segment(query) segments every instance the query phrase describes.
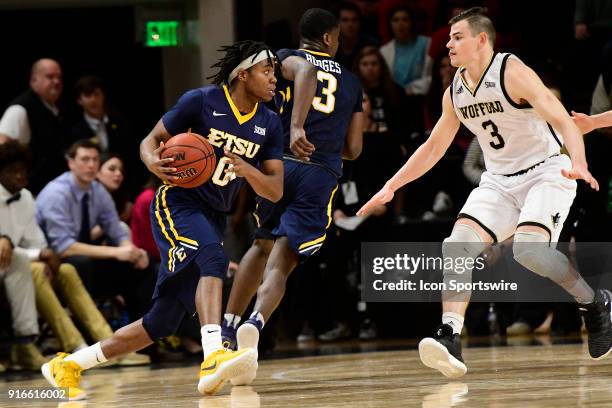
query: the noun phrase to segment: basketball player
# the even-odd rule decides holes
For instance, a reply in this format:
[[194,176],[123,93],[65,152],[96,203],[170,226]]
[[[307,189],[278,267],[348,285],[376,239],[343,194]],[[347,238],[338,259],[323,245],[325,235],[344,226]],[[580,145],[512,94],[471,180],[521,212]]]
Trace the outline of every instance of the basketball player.
[[[251,185],[257,194],[273,202],[281,198],[283,189],[282,144],[282,126],[277,115],[258,102],[273,100],[276,85],[274,54],[264,43],[245,41],[221,48],[226,54],[214,67],[219,67],[213,85],[189,91],[182,96],[174,107],[164,115],[141,144],[141,158],[150,171],[166,182],[157,192],[150,209],[154,235],[162,258],[152,307],[143,318],[120,329],[113,336],[71,355],[61,354],[42,367],[43,374],[53,386],[68,387],[71,400],[85,398],[85,392],[78,388],[81,371],[91,368],[112,358],[141,349],[176,331],[184,317],[197,311],[200,320],[204,357],[199,376],[198,391],[204,394],[214,394],[229,378],[249,370],[256,362],[256,351],[247,348],[236,352],[224,349],[221,339],[222,283],[228,267],[228,259],[222,248],[222,236],[225,217],[245,181]],[[175,168],[171,168],[172,158],[160,159],[165,144],[172,136],[190,130],[207,138],[220,159],[210,180],[197,188],[185,189],[173,186]]]
[[[461,122],[475,134],[483,151],[487,170],[483,175],[479,186],[472,192],[460,213],[450,236],[443,241],[442,250],[444,258],[474,258],[492,243],[501,242],[514,235],[513,251],[515,259],[528,269],[559,284],[575,298],[586,323],[590,356],[594,359],[604,358],[612,349],[612,329],[610,315],[611,293],[603,289],[596,293],[570,265],[566,257],[554,248],[575,195],[577,179],[582,179],[597,191],[598,183],[588,171],[581,134],[561,104],[533,71],[513,55],[493,52],[495,29],[481,8],[470,8],[450,20],[451,28],[448,46],[451,64],[459,68],[443,97],[443,113],[429,138],[371,200],[357,214],[366,215],[373,207],[390,201],[397,189],[423,175],[443,157]],[[461,355],[460,335],[470,295],[468,291],[455,296],[449,291],[442,291],[443,311],[442,322],[432,338],[424,338],[418,346],[423,364],[440,371],[447,377],[460,377],[468,371]],[[444,269],[444,283],[461,278],[460,274],[452,269]],[[560,154],[561,136],[571,157]]]
[[[299,50],[282,49],[277,54],[282,63],[277,104],[283,125],[285,141],[284,170],[284,197],[277,205],[264,198],[259,199],[255,215],[258,225],[255,242],[243,258],[234,281],[222,327],[224,339],[232,346],[236,339],[238,348],[257,348],[259,333],[283,297],[287,278],[298,264],[317,252],[323,244],[331,221],[332,202],[342,170],[342,158],[354,159],[360,154],[362,145],[362,91],[358,79],[350,72],[333,60],[338,47],[339,28],[336,18],[326,10],[314,8],[306,11],[300,19],[301,46]],[[237,329],[242,316],[257,291],[257,298],[252,315]],[[252,383],[256,373],[253,369],[248,375],[232,379],[234,385]]]
[[589,116],[585,114],[572,111],[572,118],[582,133],[585,134],[590,132],[596,129],[608,127],[612,127],[612,110]]

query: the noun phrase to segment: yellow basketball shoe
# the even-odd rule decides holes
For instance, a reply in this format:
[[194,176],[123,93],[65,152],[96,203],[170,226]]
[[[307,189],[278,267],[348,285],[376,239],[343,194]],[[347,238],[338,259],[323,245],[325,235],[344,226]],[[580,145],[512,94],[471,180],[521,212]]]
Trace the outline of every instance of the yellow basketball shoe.
[[80,400],[85,399],[87,395],[82,389],[78,388],[82,369],[75,361],[65,361],[65,358],[70,355],[66,353],[58,353],[58,356],[54,358],[50,361],[42,365],[41,370],[43,375],[52,386],[60,388],[68,388],[68,394],[69,400]]
[[238,351],[233,351],[225,349],[221,349],[214,352],[208,356],[201,365],[199,376],[198,391],[202,394],[211,395],[219,391],[226,382],[234,377],[242,375],[252,369],[257,361],[257,354],[255,350],[249,348],[245,348]]

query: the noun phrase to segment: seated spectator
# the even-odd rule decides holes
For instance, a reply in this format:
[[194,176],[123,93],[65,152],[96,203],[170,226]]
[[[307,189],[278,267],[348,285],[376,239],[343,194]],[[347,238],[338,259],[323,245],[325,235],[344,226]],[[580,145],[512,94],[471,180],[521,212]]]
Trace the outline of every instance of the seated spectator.
[[[448,49],[446,46],[449,40],[450,34],[450,25],[446,24],[434,31],[431,37],[431,42],[428,50],[428,54],[432,61],[436,61],[439,58],[445,55],[448,56]],[[447,21],[464,11],[465,7],[460,3],[449,5]]]
[[340,64],[350,69],[353,65],[358,52],[364,47],[378,45],[375,39],[364,34],[361,29],[361,13],[359,7],[353,3],[344,0],[336,9],[336,15],[339,21],[340,35],[340,44],[334,59],[340,63]]
[[351,0],[352,4],[353,3],[359,8],[361,17],[361,31],[363,32],[372,38],[378,39],[379,37],[378,11],[379,5],[379,0]]
[[140,187],[145,179],[145,169],[139,158],[139,147],[140,139],[134,138],[128,125],[119,114],[109,108],[107,98],[105,86],[101,78],[94,76],[84,76],[79,79],[75,86],[76,101],[83,110],[83,114],[77,122],[71,127],[71,142],[82,139],[89,139],[98,144],[101,153],[114,152],[120,155],[125,161],[126,168],[124,174],[128,174],[128,190],[133,191]]
[[[89,338],[96,342],[113,334],[112,330],[94,303],[73,266],[62,262],[58,255],[48,247],[43,233],[36,222],[35,214],[36,206],[31,194],[25,187],[27,183],[27,166],[25,149],[14,140],[0,146],[0,155],[3,168],[0,172],[0,183],[12,192],[16,191],[9,206],[9,213],[2,217],[2,230],[11,231],[11,236],[16,246],[15,252],[24,252],[32,262],[31,267],[35,291],[36,305],[41,316],[51,329],[59,341],[62,350],[75,351],[87,346],[85,340],[66,312],[55,292],[60,293],[66,305],[85,330]],[[148,363],[149,359],[145,356],[133,355],[120,361],[121,365],[133,365],[139,363]]]
[[432,74],[432,80],[430,88],[426,98],[425,121],[426,129],[430,131],[434,128],[433,127],[441,115],[442,109],[442,97],[446,89],[449,88],[457,69],[450,64],[450,59],[448,54],[442,54],[435,59],[433,63]]
[[17,140],[23,145],[29,146],[32,157],[32,163],[29,176],[31,191],[36,194],[51,180],[66,170],[66,164],[63,158],[63,153],[68,143],[65,137],[65,126],[58,102],[63,90],[62,71],[58,62],[51,59],[40,59],[32,65],[30,80],[30,88],[11,102],[0,121],[0,139],[6,140],[8,138]]
[[369,46],[362,49],[357,55],[353,69],[356,75],[360,78],[363,88],[368,96],[371,104],[373,133],[379,133],[387,135],[406,144],[409,133],[415,130],[411,128],[411,123],[415,120],[407,117],[410,113],[406,105],[407,101],[401,87],[394,82],[381,54],[376,47]]
[[429,35],[432,31],[434,21],[434,17],[439,6],[440,0],[378,0],[378,5],[377,9],[378,15],[379,37],[383,43],[388,42],[393,36],[392,31],[388,24],[389,14],[399,7],[408,7],[412,10],[418,13],[418,31]]
[[[318,337],[320,341],[333,341],[348,337],[354,332],[362,339],[370,339],[376,336],[376,326],[372,315],[364,302],[360,304],[359,309],[361,313],[357,314],[358,290],[358,281],[347,277],[358,267],[353,260],[357,258],[360,242],[379,240],[388,233],[392,218],[389,209],[391,203],[375,207],[371,213],[371,217],[352,230],[338,227],[335,234],[329,233],[329,244],[328,253],[333,254],[328,260],[329,265],[327,269],[333,273],[325,274],[322,296],[328,296],[329,315],[335,322],[335,326]],[[337,205],[333,215],[334,223],[340,223],[348,217],[354,216],[356,212],[395,172],[398,163],[381,163],[381,157],[389,157],[389,153],[399,151],[399,143],[387,133],[379,133],[371,101],[367,93],[363,95],[364,129],[364,140],[362,153],[356,160],[344,163],[343,175],[339,182]]]
[[111,195],[115,204],[116,209],[121,221],[128,223],[132,213],[133,203],[129,200],[124,181],[124,162],[120,155],[114,153],[106,152],[101,154],[100,167],[97,175],[97,179],[107,190]]
[[[431,87],[426,97],[425,110],[425,125],[426,133],[430,133],[442,112],[442,97],[446,89],[449,88],[457,69],[450,64],[450,59],[448,55],[440,55],[433,63]],[[473,134],[462,125],[453,140],[453,148],[462,154],[466,152],[470,143],[473,138]]]
[[130,227],[134,245],[146,251],[153,262],[160,263],[160,255],[152,233],[150,210],[151,203],[155,197],[155,193],[162,183],[156,176],[151,175],[149,182],[145,185],[145,189],[139,194],[135,201],[133,208]]
[[[421,120],[413,114],[420,115],[420,111],[413,110],[408,106],[407,99],[401,87],[394,82],[380,52],[375,47],[369,46],[361,50],[357,56],[354,67],[354,71],[360,79],[367,97],[371,115],[368,122],[370,126],[364,130],[364,157],[379,157],[384,156],[388,159],[383,162],[378,161],[374,166],[390,176],[401,166],[402,161],[406,159],[414,141],[409,138],[416,130],[414,124]],[[400,189],[397,193],[394,203],[396,217],[402,217],[404,192]],[[379,190],[382,185],[371,187]]]
[[[146,252],[134,246],[129,237],[129,232],[122,227],[111,196],[104,187],[95,179],[99,165],[99,146],[86,139],[75,142],[68,151],[68,164],[70,171],[63,174],[48,184],[39,195],[37,199],[37,219],[45,234],[50,245],[66,262],[74,265],[82,278],[87,289],[95,296],[113,294],[121,294],[126,300],[128,313],[132,319],[140,318],[148,308],[152,292],[155,276],[148,267],[149,260]],[[92,244],[91,225],[99,225],[107,239],[108,246]]]
[[424,95],[428,92],[431,80],[431,60],[427,53],[431,38],[416,34],[416,28],[411,10],[406,7],[399,7],[392,10],[389,16],[388,23],[393,36],[392,40],[382,46],[380,50],[394,79],[405,91],[409,95]]
[[[25,160],[25,154],[17,142],[7,141],[0,146],[0,278],[3,282],[11,310],[14,337],[15,341],[11,349],[10,359],[13,367],[36,371],[45,363],[45,359],[33,342],[39,333],[35,299],[35,294],[30,263],[31,258],[47,257],[48,253],[42,255],[39,250],[34,254],[23,247],[24,241],[31,237],[26,233],[32,230],[36,224],[33,209],[33,199],[30,192],[22,189],[27,180],[27,167],[20,161]],[[22,203],[31,203],[30,209],[27,205],[18,205]]]

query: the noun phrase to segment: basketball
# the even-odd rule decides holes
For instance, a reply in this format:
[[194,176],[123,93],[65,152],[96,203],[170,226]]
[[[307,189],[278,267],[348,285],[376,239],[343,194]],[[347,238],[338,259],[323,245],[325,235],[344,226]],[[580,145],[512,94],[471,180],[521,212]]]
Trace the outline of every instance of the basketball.
[[179,179],[174,181],[174,184],[184,188],[194,188],[199,186],[208,181],[214,172],[216,165],[216,157],[213,146],[203,137],[194,133],[182,133],[172,137],[166,144],[161,156],[162,159],[169,158],[174,158],[174,161],[168,165],[174,167],[178,170],[175,174]]

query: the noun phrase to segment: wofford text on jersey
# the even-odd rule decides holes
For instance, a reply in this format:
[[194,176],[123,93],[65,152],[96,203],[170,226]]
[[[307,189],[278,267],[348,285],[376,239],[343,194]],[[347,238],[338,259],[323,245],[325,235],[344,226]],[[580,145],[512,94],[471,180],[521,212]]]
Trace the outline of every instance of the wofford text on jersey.
[[464,119],[473,118],[493,113],[504,112],[503,106],[500,101],[496,101],[492,102],[485,102],[477,103],[463,107],[458,107]]

